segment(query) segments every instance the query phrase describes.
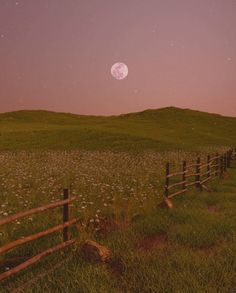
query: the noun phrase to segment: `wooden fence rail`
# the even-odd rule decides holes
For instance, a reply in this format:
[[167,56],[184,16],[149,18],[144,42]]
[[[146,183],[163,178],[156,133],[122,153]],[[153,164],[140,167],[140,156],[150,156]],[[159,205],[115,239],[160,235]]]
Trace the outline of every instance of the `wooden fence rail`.
[[0,220],[0,226],[13,222],[18,219],[39,213],[62,206],[63,206],[63,210],[62,217],[63,223],[40,232],[27,236],[21,238],[6,244],[0,247],[0,255],[5,253],[12,249],[29,242],[51,234],[59,231],[63,231],[62,243],[48,249],[31,258],[17,266],[7,271],[0,274],[0,281],[1,281],[17,273],[40,260],[44,257],[49,255],[74,243],[75,243],[76,239],[69,239],[69,233],[68,228],[71,226],[76,224],[79,220],[79,218],[69,219],[69,204],[74,201],[79,199],[79,197],[69,197],[69,190],[64,188],[63,193],[63,200],[54,202],[43,206],[24,211],[14,215],[4,218]]
[[[231,165],[232,160],[236,159],[236,147],[234,150],[233,148],[222,154],[215,154],[212,158],[209,154],[206,161],[202,162],[200,157],[197,158],[195,163],[192,163],[188,165],[186,161],[183,161],[182,166],[182,170],[172,173],[170,171],[170,164],[168,161],[166,164],[165,184],[164,195],[164,201],[166,202],[170,199],[176,196],[184,193],[188,191],[190,186],[195,186],[198,190],[202,191],[204,189],[209,191],[209,188],[205,185],[208,181],[217,176],[222,178],[224,174]],[[176,178],[180,178],[182,176],[179,180],[172,183],[170,179]],[[195,171],[192,171],[194,167]],[[175,190],[171,192],[174,188]]]

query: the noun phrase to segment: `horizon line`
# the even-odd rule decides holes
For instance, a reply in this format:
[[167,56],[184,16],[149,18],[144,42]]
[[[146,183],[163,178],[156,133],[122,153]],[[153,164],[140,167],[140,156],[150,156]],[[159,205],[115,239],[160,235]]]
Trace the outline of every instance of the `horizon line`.
[[48,112],[53,113],[68,114],[80,116],[84,116],[103,117],[110,117],[126,115],[131,114],[136,114],[141,113],[147,111],[151,111],[169,109],[187,110],[191,111],[205,113],[222,116],[223,117],[236,118],[236,116],[225,115],[220,113],[204,111],[196,109],[188,108],[184,108],[173,106],[165,106],[167,107],[155,108],[146,108],[142,110],[138,111],[131,112],[127,112],[116,114],[98,115],[94,114],[82,114],[70,112],[54,111],[55,110],[41,109],[43,108],[37,109],[22,109],[10,111],[2,112],[0,112],[0,116],[2,114],[7,114],[21,112]]

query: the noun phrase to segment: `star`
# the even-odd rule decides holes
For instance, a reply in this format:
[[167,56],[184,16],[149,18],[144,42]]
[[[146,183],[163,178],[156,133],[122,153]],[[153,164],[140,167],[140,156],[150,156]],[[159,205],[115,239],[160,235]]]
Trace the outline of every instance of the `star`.
[[15,5],[18,6],[19,4],[18,0],[16,3],[15,1]]
[[5,37],[4,34],[2,34],[0,35],[2,39],[3,38]]
[[232,59],[233,58],[229,57],[227,59],[228,62],[232,61]]

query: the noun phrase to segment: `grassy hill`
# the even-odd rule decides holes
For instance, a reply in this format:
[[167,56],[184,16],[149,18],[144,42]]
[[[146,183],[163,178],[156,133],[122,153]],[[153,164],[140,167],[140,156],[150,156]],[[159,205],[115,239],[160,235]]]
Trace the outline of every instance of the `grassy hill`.
[[98,150],[102,149],[123,150],[140,150],[147,149],[166,150],[179,148],[184,149],[198,149],[199,147],[225,145],[235,145],[236,137],[236,118],[185,109],[181,109],[172,107],[153,110],[146,110],[142,112],[107,117],[101,116],[90,116],[51,112],[47,111],[20,111],[0,114],[0,150],[63,149],[79,149]]

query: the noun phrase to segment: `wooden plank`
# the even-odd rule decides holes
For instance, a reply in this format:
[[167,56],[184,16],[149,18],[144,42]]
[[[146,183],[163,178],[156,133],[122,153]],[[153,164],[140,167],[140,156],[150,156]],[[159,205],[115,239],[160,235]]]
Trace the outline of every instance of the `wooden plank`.
[[182,185],[187,182],[185,181],[180,181],[182,182],[178,182],[168,186],[168,189],[170,189],[176,186]]
[[213,161],[220,158],[219,154],[218,156],[212,157],[210,160],[211,163]]
[[206,182],[212,178],[210,177],[208,177],[206,178],[199,183],[202,184]]
[[193,182],[187,183],[186,186],[188,187],[196,184],[198,182],[195,181]]
[[209,163],[204,163],[206,164],[201,164],[199,167],[199,169],[201,169],[209,166]]
[[209,171],[206,172],[201,174],[201,177],[203,177],[207,175],[209,175]]
[[183,172],[182,170],[181,172],[179,172],[173,173],[168,175],[169,178],[174,176],[181,175],[182,175],[188,171]]
[[212,190],[208,187],[206,185],[202,185],[202,188],[207,191],[210,192],[212,192]]
[[42,252],[26,261],[15,267],[1,274],[0,275],[0,281],[1,281],[13,275],[30,266],[34,264],[43,258],[53,253],[71,245],[75,243],[77,239],[75,238],[70,240],[69,240],[66,242],[64,242],[48,249]]
[[168,196],[169,199],[174,197],[175,196],[183,193],[187,191],[187,189],[183,189],[185,190],[181,190],[172,194]]
[[74,197],[71,197],[70,199],[58,201],[47,205],[35,208],[25,211],[19,213],[5,218],[0,219],[0,226],[12,222],[21,218],[45,211],[51,209],[64,205],[64,204],[73,202],[75,200],[80,199],[79,195]]
[[219,167],[219,164],[215,164],[211,165],[212,168],[217,167]]
[[19,286],[9,293],[23,293],[27,291],[26,289],[28,288],[28,289],[32,290],[32,289],[35,285],[37,283],[44,277],[48,275],[57,269],[61,267],[67,263],[72,260],[72,258],[76,256],[76,253],[72,253],[74,254],[70,254],[69,257],[67,257],[58,262],[50,267],[49,269],[47,268],[35,275],[27,281],[20,283]]
[[62,230],[66,227],[68,227],[74,224],[80,220],[77,218],[64,223],[54,227],[48,229],[41,232],[24,237],[7,244],[1,247],[0,248],[0,254],[6,253],[8,251],[16,247],[31,241],[35,240],[53,233]]

